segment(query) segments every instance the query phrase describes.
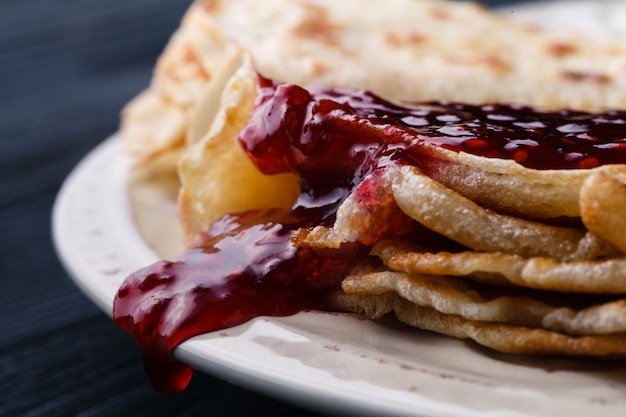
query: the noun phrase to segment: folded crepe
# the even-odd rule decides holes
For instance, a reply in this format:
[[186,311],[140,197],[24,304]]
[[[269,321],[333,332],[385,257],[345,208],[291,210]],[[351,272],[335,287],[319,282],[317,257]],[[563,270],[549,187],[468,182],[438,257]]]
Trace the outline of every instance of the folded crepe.
[[255,68],[270,79],[306,86],[317,84],[338,87],[365,89],[392,100],[448,100],[469,103],[518,103],[543,107],[593,110],[624,107],[626,100],[623,87],[626,83],[626,43],[609,39],[589,39],[589,35],[543,31],[500,15],[476,3],[435,0],[319,0],[313,1],[291,0],[198,0],[192,4],[158,61],[150,87],[127,105],[122,114],[121,130],[127,150],[138,166],[166,171],[174,169],[188,136],[195,137],[207,126],[194,127],[191,121],[203,96],[215,94],[207,90],[231,55],[241,47],[252,55]]

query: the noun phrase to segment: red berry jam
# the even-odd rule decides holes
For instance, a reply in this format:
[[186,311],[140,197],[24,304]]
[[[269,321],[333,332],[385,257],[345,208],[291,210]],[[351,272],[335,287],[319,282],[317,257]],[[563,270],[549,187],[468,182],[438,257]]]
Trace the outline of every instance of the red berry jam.
[[[192,369],[174,359],[173,351],[180,343],[196,335],[238,325],[257,316],[283,316],[310,309],[325,309],[324,300],[328,289],[337,287],[353,265],[378,262],[368,256],[368,248],[356,244],[323,254],[293,246],[291,238],[298,229],[332,224],[339,204],[369,175],[391,164],[412,164],[419,167],[424,156],[419,145],[425,142],[452,150],[488,157],[510,159],[532,169],[588,169],[600,164],[626,163],[626,113],[618,111],[595,114],[567,111],[539,113],[527,107],[512,105],[481,106],[450,103],[428,103],[417,108],[394,105],[367,92],[319,88],[309,90],[259,77],[259,93],[251,119],[240,135],[239,142],[250,159],[266,174],[293,172],[299,177],[301,193],[292,209],[287,211],[270,210],[227,215],[216,222],[195,248],[189,249],[171,261],[162,261],[138,271],[128,277],[115,297],[114,314],[116,322],[137,340],[143,352],[148,375],[156,388],[166,392],[182,391],[191,377]],[[380,226],[388,238],[411,232],[406,219],[389,219],[401,227]],[[371,194],[366,187],[360,187],[364,198]]]
[[171,261],[160,261],[129,276],[118,292],[114,307],[116,323],[135,337],[143,351],[147,374],[155,387],[164,392],[177,392],[184,388],[191,377],[191,369],[173,358],[173,349],[191,336],[237,325],[259,316],[284,316],[311,309],[324,310],[325,289],[338,285],[348,272],[351,264],[361,258],[366,261],[367,253],[355,248],[344,248],[334,256],[321,256],[309,249],[297,249],[291,244],[290,237],[299,228],[311,224],[315,215],[312,210],[300,209],[293,212],[271,210],[224,216],[213,225],[197,248],[187,250]]

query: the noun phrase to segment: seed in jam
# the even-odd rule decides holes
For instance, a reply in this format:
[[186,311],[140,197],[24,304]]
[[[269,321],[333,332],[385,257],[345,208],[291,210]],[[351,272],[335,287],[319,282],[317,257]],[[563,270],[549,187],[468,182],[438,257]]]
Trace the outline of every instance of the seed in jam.
[[[499,104],[480,106],[455,103],[426,103],[404,107],[386,101],[368,92],[323,88],[306,89],[258,77],[259,92],[250,121],[237,138],[247,155],[264,174],[291,172],[298,175],[301,193],[292,209],[285,211],[269,210],[228,215],[218,220],[193,248],[187,250],[171,261],[162,261],[129,275],[118,292],[114,304],[115,322],[136,338],[144,354],[147,373],[155,387],[166,392],[182,391],[191,377],[191,368],[174,359],[174,348],[193,336],[237,325],[259,316],[283,316],[310,309],[324,309],[326,290],[337,286],[353,265],[375,262],[368,254],[368,248],[356,246],[322,254],[294,247],[291,237],[298,229],[332,225],[339,205],[368,176],[392,164],[412,164],[419,167],[424,157],[419,144],[425,142],[454,151],[464,151],[475,155],[513,160],[531,169],[587,169],[600,165],[626,162],[625,112],[615,111],[598,114],[568,111],[536,112],[525,106]],[[395,227],[381,226],[386,237],[412,232],[404,219],[394,219]],[[362,187],[363,199],[371,194]]]

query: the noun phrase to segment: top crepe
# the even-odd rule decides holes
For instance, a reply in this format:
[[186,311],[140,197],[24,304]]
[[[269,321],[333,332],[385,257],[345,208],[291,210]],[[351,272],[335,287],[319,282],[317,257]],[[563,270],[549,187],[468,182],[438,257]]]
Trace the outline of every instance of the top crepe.
[[626,102],[623,86],[626,82],[626,42],[609,39],[590,39],[578,35],[541,31],[497,14],[476,3],[433,0],[344,0],[340,2],[329,0],[304,1],[298,0],[202,0],[192,5],[157,63],[151,85],[124,109],[121,127],[127,149],[140,166],[172,172],[187,137],[206,130],[206,125],[195,127],[192,117],[205,95],[210,94],[210,81],[215,80],[230,55],[241,47],[252,55],[256,69],[269,78],[305,86],[313,84],[368,90],[392,100],[449,100],[469,103],[512,102],[542,107],[595,110],[625,106]]

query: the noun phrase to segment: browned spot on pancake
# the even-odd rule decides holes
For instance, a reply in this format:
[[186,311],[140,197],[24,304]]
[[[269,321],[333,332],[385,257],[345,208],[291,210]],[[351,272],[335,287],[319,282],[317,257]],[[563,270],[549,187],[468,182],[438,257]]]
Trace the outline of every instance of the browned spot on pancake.
[[220,0],[204,0],[201,4],[205,11],[209,13],[214,13],[218,11],[221,7],[222,5],[222,1]]
[[430,11],[431,16],[432,16],[437,19],[442,20],[447,20],[451,17],[449,12],[446,7],[433,7]]
[[563,57],[574,53],[577,51],[577,47],[572,44],[560,42],[556,42],[548,45],[548,54],[557,57]]
[[330,66],[318,61],[314,61],[312,64],[312,74],[316,75],[320,75],[326,73],[331,70]]
[[452,64],[476,67],[484,67],[495,73],[505,74],[511,71],[510,65],[497,56],[488,54],[469,57],[461,57],[451,56],[447,57],[447,61]]
[[314,4],[308,3],[304,3],[300,5],[303,7],[303,20],[293,28],[293,33],[295,37],[319,42],[331,46],[338,46],[339,42],[337,36],[336,31],[340,29],[340,25],[330,19],[327,12],[324,8]]
[[420,33],[412,32],[406,34],[402,34],[393,32],[387,32],[385,36],[385,40],[390,46],[397,47],[403,47],[416,45],[421,43],[427,40],[426,36]]
[[190,46],[186,46],[184,52],[183,57],[183,61],[188,65],[200,76],[206,80],[210,79],[210,75],[202,65],[201,60],[197,53]]
[[561,77],[569,81],[576,82],[587,82],[601,84],[605,84],[611,82],[611,77],[605,74],[590,72],[570,70],[571,71],[562,71],[560,74]]

